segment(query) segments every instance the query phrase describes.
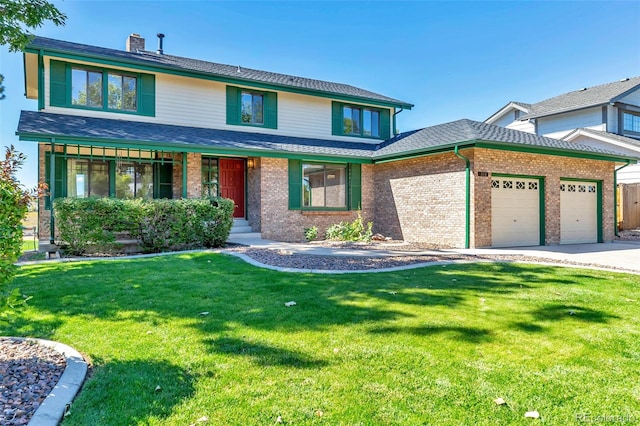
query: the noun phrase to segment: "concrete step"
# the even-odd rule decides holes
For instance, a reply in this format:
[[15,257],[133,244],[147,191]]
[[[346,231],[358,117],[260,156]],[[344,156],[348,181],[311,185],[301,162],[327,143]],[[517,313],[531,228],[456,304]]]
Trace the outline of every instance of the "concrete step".
[[231,229],[230,233],[233,234],[237,234],[252,233],[252,228],[249,226],[236,226],[234,225]]

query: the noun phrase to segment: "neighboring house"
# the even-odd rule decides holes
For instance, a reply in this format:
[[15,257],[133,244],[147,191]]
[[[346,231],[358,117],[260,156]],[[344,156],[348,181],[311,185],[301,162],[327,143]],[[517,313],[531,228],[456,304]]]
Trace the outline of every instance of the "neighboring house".
[[38,100],[38,111],[22,111],[17,130],[20,140],[39,143],[39,179],[50,184],[50,197],[40,203],[40,238],[48,238],[54,231],[49,198],[103,196],[126,198],[172,198],[220,195],[236,201],[235,218],[246,218],[251,228],[265,238],[288,241],[303,241],[305,228],[316,225],[322,233],[330,224],[354,219],[360,209],[365,219],[374,221],[374,231],[394,238],[452,247],[486,247],[611,241],[614,237],[615,169],[635,162],[634,157],[613,149],[583,145],[469,120],[461,120],[396,135],[395,115],[412,104],[352,86],[219,64],[144,50],[144,38],[131,34],[123,51],[36,37],[24,53],[26,97]]
[[[532,104],[510,102],[486,120],[487,123],[589,146],[620,152],[633,157],[640,158],[640,76],[588,88],[584,88]],[[620,170],[617,176],[619,183],[633,183],[640,182],[640,165],[633,165]]]

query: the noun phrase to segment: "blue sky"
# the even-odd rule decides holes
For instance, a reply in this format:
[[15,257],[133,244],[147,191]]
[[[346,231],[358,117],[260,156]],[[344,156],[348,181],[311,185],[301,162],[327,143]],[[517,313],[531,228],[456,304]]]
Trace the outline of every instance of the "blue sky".
[[[405,131],[463,118],[482,121],[511,100],[533,103],[568,91],[640,75],[640,1],[514,2],[349,1],[259,1],[65,1],[52,2],[68,16],[66,27],[46,26],[36,31],[37,35],[123,50],[128,34],[137,32],[147,39],[147,50],[157,49],[157,32],[165,33],[164,50],[170,54],[350,84],[415,104],[415,108],[398,115],[398,129]],[[6,99],[0,102],[0,136],[2,146],[14,144],[29,157],[18,178],[29,187],[35,185],[37,153],[34,143],[18,142],[15,132],[20,109],[36,110],[37,102],[25,99],[21,54],[9,53],[6,47],[0,47],[0,71],[5,77]]]

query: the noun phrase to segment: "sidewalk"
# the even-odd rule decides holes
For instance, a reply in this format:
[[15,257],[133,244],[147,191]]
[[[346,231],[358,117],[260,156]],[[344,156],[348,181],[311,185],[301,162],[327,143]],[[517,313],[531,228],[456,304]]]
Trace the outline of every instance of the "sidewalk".
[[279,250],[300,254],[326,256],[358,256],[379,257],[405,255],[437,255],[450,254],[487,255],[520,255],[548,259],[552,261],[564,261],[587,264],[603,267],[631,269],[640,272],[640,241],[619,241],[608,243],[599,243],[527,247],[472,249],[452,249],[412,251],[402,250],[402,245],[395,248],[391,246],[384,249],[364,249],[360,250],[351,248],[346,249],[325,247],[308,244],[279,242],[260,238],[259,234],[232,234],[229,238],[229,242],[260,248]]

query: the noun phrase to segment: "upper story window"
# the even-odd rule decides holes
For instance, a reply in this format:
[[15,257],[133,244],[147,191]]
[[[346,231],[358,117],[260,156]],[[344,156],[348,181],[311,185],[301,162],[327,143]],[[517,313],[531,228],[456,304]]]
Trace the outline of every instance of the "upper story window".
[[155,116],[155,76],[150,74],[130,73],[100,68],[87,67],[54,60],[51,61],[50,105],[54,106],[72,108],[84,108],[151,116]]
[[137,77],[122,74],[108,73],[108,109],[120,109],[130,111],[137,111]]
[[102,72],[88,71],[88,70],[73,68],[72,71],[72,105],[80,105],[97,108],[103,107]]
[[254,126],[275,129],[277,128],[278,115],[277,110],[277,92],[271,92],[250,90],[233,86],[227,86],[226,90],[227,112],[227,124],[234,125],[239,125]]
[[390,113],[388,109],[380,109],[354,105],[333,102],[332,107],[332,134],[337,135],[351,136],[382,139],[386,139],[390,137]]
[[640,133],[640,114],[634,114],[627,112],[623,112],[623,130],[638,133]]
[[264,108],[263,95],[244,91],[241,92],[241,119],[242,123],[257,125],[264,125]]

